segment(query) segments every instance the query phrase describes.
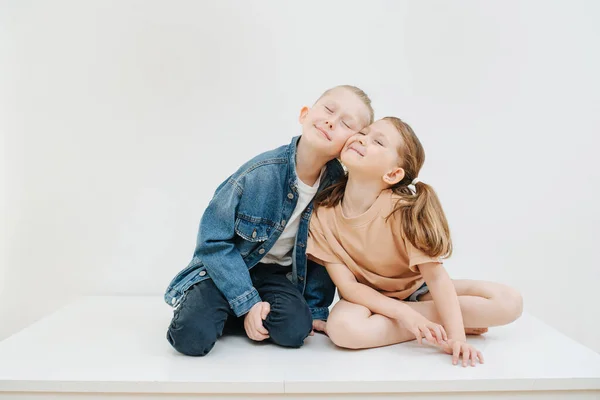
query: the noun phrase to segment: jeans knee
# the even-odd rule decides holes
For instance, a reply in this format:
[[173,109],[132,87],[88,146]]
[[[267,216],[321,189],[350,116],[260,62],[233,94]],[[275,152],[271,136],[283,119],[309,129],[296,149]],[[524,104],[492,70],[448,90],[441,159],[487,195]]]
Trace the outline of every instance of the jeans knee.
[[167,333],[167,339],[174,349],[183,354],[191,356],[204,356],[210,352],[221,335],[229,313],[229,307],[227,301],[211,280],[205,280],[189,288],[185,293],[179,305],[174,311],[173,317]]
[[216,329],[203,328],[200,326],[185,326],[177,325],[172,323],[167,332],[167,339],[174,349],[185,355],[192,356],[204,356],[210,352],[216,343],[217,335]]
[[312,329],[312,317],[308,305],[299,310],[272,310],[265,322],[265,326],[269,332],[269,336],[274,343],[283,347],[298,348],[302,346],[306,337],[308,337]]

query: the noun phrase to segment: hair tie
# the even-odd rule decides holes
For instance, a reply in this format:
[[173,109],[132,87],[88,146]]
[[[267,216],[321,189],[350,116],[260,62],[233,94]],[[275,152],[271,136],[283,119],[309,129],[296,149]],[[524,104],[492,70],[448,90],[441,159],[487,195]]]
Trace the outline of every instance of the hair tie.
[[420,182],[421,182],[418,178],[414,178],[410,184],[408,186],[409,190],[410,190],[414,193],[412,194],[416,194],[416,184]]

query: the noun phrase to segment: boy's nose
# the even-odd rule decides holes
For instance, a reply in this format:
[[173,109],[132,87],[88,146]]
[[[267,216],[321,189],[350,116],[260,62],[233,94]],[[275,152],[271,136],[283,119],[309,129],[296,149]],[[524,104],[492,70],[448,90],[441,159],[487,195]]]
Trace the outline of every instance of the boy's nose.
[[333,122],[326,121],[326,125],[331,129],[333,129]]

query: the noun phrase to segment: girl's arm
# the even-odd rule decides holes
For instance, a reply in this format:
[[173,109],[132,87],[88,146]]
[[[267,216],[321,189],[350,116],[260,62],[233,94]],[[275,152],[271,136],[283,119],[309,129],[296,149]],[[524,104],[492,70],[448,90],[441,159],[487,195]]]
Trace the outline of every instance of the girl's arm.
[[453,356],[453,364],[458,364],[461,353],[463,357],[463,367],[470,363],[473,367],[478,359],[483,364],[483,358],[482,353],[466,342],[466,337],[460,304],[458,298],[454,285],[442,264],[438,263],[428,263],[419,265],[419,269],[428,286],[441,319],[448,332],[448,341],[446,346],[443,346],[443,350]]
[[431,343],[435,343],[435,338],[439,342],[447,339],[446,333],[441,325],[432,322],[402,302],[383,295],[374,289],[357,281],[353,273],[344,264],[327,264],[326,268],[332,280],[337,287],[342,298],[347,301],[367,307],[372,313],[383,315],[389,318],[400,321],[404,326],[412,332],[420,343],[423,336]]
[[466,338],[462,315],[458,298],[454,285],[443,265],[439,263],[428,263],[419,265],[419,269],[432,295],[435,306],[439,313],[442,321],[442,325],[446,328],[449,338],[460,341],[466,341]]

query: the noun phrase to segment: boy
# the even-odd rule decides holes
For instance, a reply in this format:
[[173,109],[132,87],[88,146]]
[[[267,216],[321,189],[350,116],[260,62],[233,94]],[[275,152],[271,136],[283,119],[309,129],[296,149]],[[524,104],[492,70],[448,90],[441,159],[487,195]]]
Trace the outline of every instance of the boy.
[[332,302],[335,288],[324,268],[306,260],[306,245],[313,198],[318,191],[336,182],[345,173],[336,158],[348,138],[373,121],[371,102],[363,90],[344,84],[326,91],[311,108],[302,107],[299,120],[302,126],[302,135],[293,138],[290,144],[261,154],[244,164],[218,187],[201,220],[194,255],[189,265],[174,278],[165,294],[165,301],[176,308],[166,338],[176,350],[189,356],[204,356],[210,351],[225,329],[229,331],[243,324],[247,336],[254,341],[270,340],[281,346],[298,348],[311,332],[314,320],[325,320],[328,315],[328,305]]

